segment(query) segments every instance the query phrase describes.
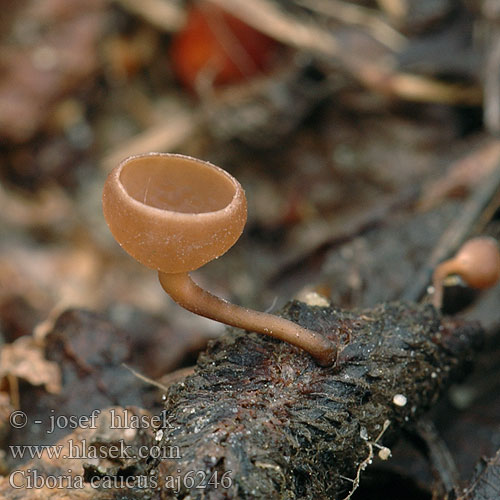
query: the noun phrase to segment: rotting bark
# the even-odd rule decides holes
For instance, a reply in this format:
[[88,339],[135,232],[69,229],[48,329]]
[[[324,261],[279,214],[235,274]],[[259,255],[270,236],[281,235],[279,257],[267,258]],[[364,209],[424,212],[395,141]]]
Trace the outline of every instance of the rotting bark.
[[497,500],[500,495],[500,448],[495,455],[495,456],[489,459],[484,459],[477,465],[476,472],[470,486],[465,490],[464,494],[459,496],[457,500]]
[[[151,473],[157,477],[158,488],[153,496],[165,499],[205,498],[214,499],[334,499],[346,497],[353,488],[352,480],[358,477],[377,449],[375,443],[387,446],[393,442],[399,429],[415,421],[438,397],[445,387],[463,373],[482,338],[483,331],[479,325],[441,317],[432,306],[394,302],[363,311],[343,311],[333,308],[311,307],[294,301],[281,313],[293,321],[331,337],[337,332],[344,344],[336,367],[320,368],[311,358],[292,346],[261,335],[236,330],[212,343],[206,352],[200,356],[195,373],[169,389],[165,405],[170,424],[162,431],[161,444],[172,458],[153,462]],[[221,484],[224,473],[231,480]]]

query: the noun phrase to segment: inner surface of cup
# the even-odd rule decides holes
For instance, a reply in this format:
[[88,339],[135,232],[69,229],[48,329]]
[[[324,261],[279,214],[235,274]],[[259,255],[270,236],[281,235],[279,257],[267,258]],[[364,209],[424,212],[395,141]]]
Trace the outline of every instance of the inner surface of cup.
[[120,181],[127,193],[136,200],[145,205],[160,209],[183,213],[205,213],[218,211],[223,209],[231,203],[237,188],[235,182],[230,175],[209,163],[177,155],[147,155],[129,159],[123,166],[120,173]]

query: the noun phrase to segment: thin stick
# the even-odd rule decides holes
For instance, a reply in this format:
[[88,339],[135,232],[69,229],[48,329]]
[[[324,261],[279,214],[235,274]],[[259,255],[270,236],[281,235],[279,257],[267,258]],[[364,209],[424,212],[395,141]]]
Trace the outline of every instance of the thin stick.
[[104,170],[108,172],[126,157],[142,153],[145,151],[163,151],[174,150],[196,130],[199,126],[201,117],[200,113],[181,110],[177,110],[170,115],[168,119],[147,129],[141,133],[129,139],[124,143],[120,145],[105,156],[102,162]]
[[431,102],[451,104],[480,104],[482,100],[482,92],[478,85],[460,85],[447,83],[419,75],[397,72],[395,60],[391,60],[391,51],[387,50],[384,55],[375,59],[360,53],[339,37],[334,36],[331,32],[306,18],[294,17],[267,0],[210,0],[256,29],[281,42],[304,51],[309,51],[325,58],[329,61],[333,59],[340,61],[344,69],[369,89],[385,94],[416,102]]
[[244,21],[256,29],[285,44],[307,50],[318,52],[331,57],[341,56],[341,48],[336,39],[331,33],[306,19],[297,19],[272,3],[265,0],[253,0],[249,2],[245,0],[210,0]]
[[426,418],[424,418],[416,424],[418,434],[424,442],[433,468],[436,471],[444,489],[444,493],[449,493],[453,491],[458,496],[460,492],[460,476],[454,460],[446,444],[441,437],[433,422]]
[[119,4],[125,9],[134,14],[138,15],[154,26],[166,32],[173,32],[179,30],[185,22],[185,13],[183,8],[173,2],[161,0],[112,0]]
[[405,291],[402,295],[402,300],[413,301],[419,301],[425,293],[435,268],[440,262],[446,259],[456,252],[466,239],[474,234],[478,227],[478,223],[484,211],[492,212],[492,203],[497,207],[500,195],[500,166],[495,169],[475,191],[470,198],[465,204],[461,215],[455,220],[447,231],[443,235],[431,255],[427,261],[417,274],[416,278]]
[[377,10],[365,7],[339,0],[294,0],[296,4],[300,5],[318,13],[338,20],[347,24],[352,24],[362,26],[368,29],[373,37],[388,47],[392,50],[399,51],[403,49],[407,41],[405,37],[383,20],[381,15]]
[[122,366],[132,373],[135,377],[149,385],[156,387],[161,390],[165,392],[168,390],[168,385],[165,385],[161,383],[142,374],[133,368],[128,365],[122,362]]

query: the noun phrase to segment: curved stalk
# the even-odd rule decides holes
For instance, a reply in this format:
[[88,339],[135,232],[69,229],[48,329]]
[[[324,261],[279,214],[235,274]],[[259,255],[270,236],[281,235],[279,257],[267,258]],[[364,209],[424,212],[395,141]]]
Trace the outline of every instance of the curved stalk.
[[306,351],[322,366],[330,366],[335,362],[337,355],[337,345],[319,333],[304,328],[293,322],[277,316],[245,308],[228,302],[212,294],[198,286],[191,278],[188,273],[164,273],[160,271],[159,276],[160,283],[165,292],[169,294],[174,301],[184,308],[192,312],[229,325],[251,331],[271,336],[296,346]]
[[447,277],[448,276],[456,273],[456,263],[453,259],[442,263],[435,269],[433,276],[433,281],[434,293],[432,299],[432,303],[436,309],[440,310],[443,304],[444,282]]

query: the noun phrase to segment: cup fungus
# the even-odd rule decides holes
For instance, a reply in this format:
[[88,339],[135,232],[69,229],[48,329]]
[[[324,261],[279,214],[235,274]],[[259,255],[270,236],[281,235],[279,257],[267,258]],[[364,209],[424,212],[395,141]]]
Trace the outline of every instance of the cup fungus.
[[477,289],[485,289],[494,285],[500,277],[500,254],[496,240],[489,237],[476,237],[465,242],[454,257],[438,265],[435,270],[433,276],[433,282],[434,290],[433,303],[436,308],[441,308],[443,299],[443,288],[445,279],[451,275],[458,275],[469,287]]
[[192,312],[233,326],[275,337],[303,349],[312,355],[321,366],[329,366],[335,362],[337,351],[335,343],[318,333],[304,328],[284,318],[234,305],[204,290],[192,281],[188,273],[225,253],[239,238],[245,226],[247,211],[245,194],[239,182],[222,169],[207,162],[181,155],[173,154],[150,153],[131,157],[125,160],[108,175],[103,192],[103,212],[111,232],[122,248],[143,265],[158,271],[160,284],[175,302]]

